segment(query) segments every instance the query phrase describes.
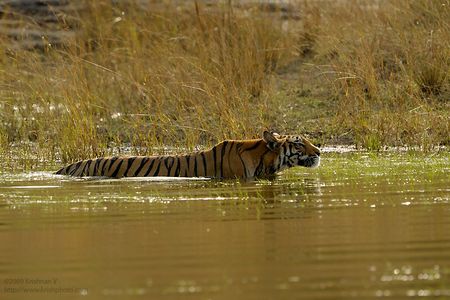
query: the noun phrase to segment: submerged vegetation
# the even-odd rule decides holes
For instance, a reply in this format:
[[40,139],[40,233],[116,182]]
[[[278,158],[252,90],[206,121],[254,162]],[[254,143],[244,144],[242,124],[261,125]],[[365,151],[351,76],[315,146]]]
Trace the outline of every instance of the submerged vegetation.
[[[268,127],[287,133],[306,133],[319,143],[352,143],[364,148],[377,150],[385,146],[419,146],[426,150],[438,145],[449,145],[450,53],[450,2],[446,0],[431,1],[353,1],[335,2],[299,1],[286,5],[217,3],[208,5],[198,2],[181,5],[175,1],[153,2],[147,6],[131,1],[125,3],[101,0],[85,2],[70,15],[55,13],[59,30],[77,33],[60,45],[53,45],[43,34],[41,47],[12,47],[11,37],[0,32],[0,152],[5,154],[18,147],[27,155],[33,154],[47,159],[68,161],[109,154],[114,146],[132,145],[131,152],[143,154],[165,151],[163,145],[192,149],[198,145],[207,146],[226,138],[252,138]],[[28,17],[3,9],[2,21],[14,20],[22,28],[41,26]]]

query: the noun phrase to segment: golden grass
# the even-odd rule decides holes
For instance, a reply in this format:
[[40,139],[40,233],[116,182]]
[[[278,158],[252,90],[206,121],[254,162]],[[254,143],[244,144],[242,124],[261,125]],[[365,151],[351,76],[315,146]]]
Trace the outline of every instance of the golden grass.
[[[8,49],[8,37],[0,35],[0,146],[4,151],[11,145],[30,141],[53,159],[68,161],[111,153],[111,147],[125,144],[134,146],[133,152],[141,154],[163,151],[161,146],[172,146],[192,149],[198,145],[210,145],[225,138],[247,138],[258,135],[264,127],[273,127],[283,131],[307,130],[313,135],[320,129],[323,143],[345,134],[353,142],[370,149],[377,149],[385,145],[419,145],[425,148],[449,143],[450,51],[449,1],[346,1],[342,3],[309,1],[296,2],[287,7],[287,19],[280,18],[281,11],[270,12],[262,5],[234,5],[219,3],[207,7],[195,3],[179,6],[165,2],[151,4],[148,10],[136,4],[112,5],[110,0],[84,1],[86,9],[71,18],[61,20],[61,28],[71,27],[78,32],[76,38],[59,47],[48,45],[42,49]],[[313,103],[325,103],[315,108],[325,112],[326,117],[312,120],[308,108],[287,112],[299,99],[295,97],[283,97],[285,91],[298,88],[300,82],[296,78],[305,78],[311,93],[299,93]],[[299,64],[288,79],[279,72],[292,64]]]
[[349,2],[345,9],[328,5],[327,17],[320,20],[320,33],[317,37],[315,48],[318,57],[330,64],[330,68],[336,76],[330,77],[335,88],[338,108],[336,121],[347,129],[352,131],[356,143],[369,148],[379,148],[383,145],[418,145],[428,148],[438,144],[449,144],[450,59],[450,1],[380,1],[379,6],[373,1],[359,2]]

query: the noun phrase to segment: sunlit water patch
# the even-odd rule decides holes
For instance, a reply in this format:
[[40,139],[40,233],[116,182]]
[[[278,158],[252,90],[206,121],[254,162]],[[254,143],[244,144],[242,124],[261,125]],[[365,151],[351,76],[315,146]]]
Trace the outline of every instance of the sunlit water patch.
[[431,156],[391,153],[375,154],[354,152],[324,153],[321,166],[316,169],[295,168],[281,174],[276,179],[251,181],[166,178],[128,178],[124,179],[76,178],[54,175],[51,171],[20,173],[1,173],[0,178],[0,299],[42,299],[71,297],[172,299],[178,297],[197,299],[336,299],[385,297],[395,299],[413,297],[450,297],[450,214],[449,155],[444,153]]

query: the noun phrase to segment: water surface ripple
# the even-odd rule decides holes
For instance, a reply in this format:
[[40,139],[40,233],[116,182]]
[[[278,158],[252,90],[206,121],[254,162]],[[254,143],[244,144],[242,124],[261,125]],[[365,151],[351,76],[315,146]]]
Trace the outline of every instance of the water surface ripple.
[[300,168],[289,170],[271,181],[263,180],[246,182],[193,179],[184,180],[140,178],[120,180],[95,179],[74,179],[54,175],[50,172],[0,173],[0,299],[116,298],[121,299],[141,297],[153,299],[173,299],[178,297],[196,299],[359,299],[382,297],[397,299],[421,297],[443,299],[450,296],[450,204],[449,155],[445,153],[428,157],[407,154],[325,153],[321,167],[313,170]]

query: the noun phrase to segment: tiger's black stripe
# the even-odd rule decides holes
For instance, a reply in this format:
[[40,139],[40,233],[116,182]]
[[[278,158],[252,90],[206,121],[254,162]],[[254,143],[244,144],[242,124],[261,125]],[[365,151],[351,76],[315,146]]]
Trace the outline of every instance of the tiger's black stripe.
[[146,163],[147,163],[150,158],[146,157],[144,157],[141,162],[141,163],[135,172],[133,176],[136,177],[140,172]]
[[167,176],[170,176],[168,177],[172,176],[170,175],[175,165],[175,159],[174,157],[170,157],[168,160],[170,167],[167,171]]
[[184,157],[186,161],[186,166],[187,166],[185,170],[185,175],[183,176],[187,177],[188,175],[189,169],[189,165],[190,157],[189,155],[185,155]]
[[85,160],[83,160],[78,168],[75,169],[72,174],[74,176],[82,176],[82,171],[84,170],[85,166],[87,163],[87,161]]
[[180,157],[177,156],[176,158],[177,160],[177,166],[175,170],[174,176],[177,177],[179,177],[180,169]]
[[97,176],[103,176],[102,170],[103,170],[105,163],[106,165],[107,159],[103,158],[101,158],[101,161],[98,167],[99,169],[97,173]]
[[262,155],[261,157],[258,165],[253,176],[258,176],[262,174],[264,170],[264,158],[266,154],[271,150],[267,149],[266,150]]
[[86,162],[85,166],[80,174],[80,176],[84,176],[82,175],[88,176],[88,173],[90,165],[92,162],[92,160],[90,159]]
[[207,168],[206,159],[204,152],[201,152],[201,154],[203,162],[204,172],[204,176],[206,177],[208,176],[207,172]]
[[168,172],[167,171],[167,176],[170,176],[170,173],[173,167],[174,163],[174,158],[169,156],[170,157],[167,157],[164,161],[165,166]]
[[226,150],[227,144],[228,146],[228,141],[224,141],[223,143],[223,147],[221,151],[221,157],[220,170],[220,174],[219,175],[221,179],[223,176],[223,162]]
[[[160,167],[162,163],[162,159],[157,158],[159,159],[157,167],[155,171],[151,176],[155,176],[159,174]],[[150,173],[150,168],[149,171]]]
[[197,156],[195,156],[194,159],[194,176],[197,177],[198,177],[197,162]]
[[134,161],[136,160],[136,157],[129,157],[127,163],[127,167],[124,171],[123,177],[124,176],[129,176],[127,175],[129,171],[130,171]]
[[168,161],[169,158],[168,157],[163,159],[164,165],[165,166],[167,170],[169,170]]
[[113,157],[114,158],[111,158],[109,166],[108,164],[108,169],[106,170],[108,174],[110,172],[114,164],[119,158],[120,157]]
[[113,172],[111,176],[111,177],[116,178],[121,167],[124,161],[125,161],[125,164],[127,160],[123,159],[121,160],[120,160],[116,168]]
[[102,176],[105,176],[105,168],[108,163],[109,163],[109,159],[107,158],[105,158],[101,167],[101,169],[99,165],[100,170],[99,172],[100,174],[98,175]]
[[213,148],[213,161],[214,169],[213,176],[217,176],[217,152],[218,148],[217,146]]
[[[244,174],[247,176],[248,175],[247,171],[247,167],[241,155],[238,155],[242,164],[244,170]],[[243,151],[241,149],[243,145],[242,143],[240,144],[236,147],[236,151],[239,153],[242,153]]]
[[[231,153],[234,148],[233,149],[233,144],[230,143],[229,147],[228,148],[228,155],[225,156],[229,159],[227,159],[227,165],[228,169],[226,170],[230,171],[232,168],[230,163],[231,163],[230,157]],[[226,176],[230,176],[230,174],[226,174]],[[225,174],[222,175],[225,177]]]
[[87,176],[93,176],[94,174],[94,169],[98,159],[93,159],[87,172]]
[[67,171],[69,175],[73,175],[78,169],[82,163],[84,161],[79,161],[81,162],[76,163],[76,165],[74,165],[74,167],[72,171],[70,171],[70,167]]
[[159,160],[159,157],[157,157],[153,159],[150,164],[147,171],[145,172],[144,177],[148,176],[153,167],[154,164],[156,160]]
[[104,177],[105,176],[106,166],[110,164],[110,159],[105,159],[105,161],[101,169],[101,173]]
[[92,176],[96,176],[96,173],[99,165],[102,160],[102,158],[98,158],[100,159],[96,159],[96,161],[94,167]]

